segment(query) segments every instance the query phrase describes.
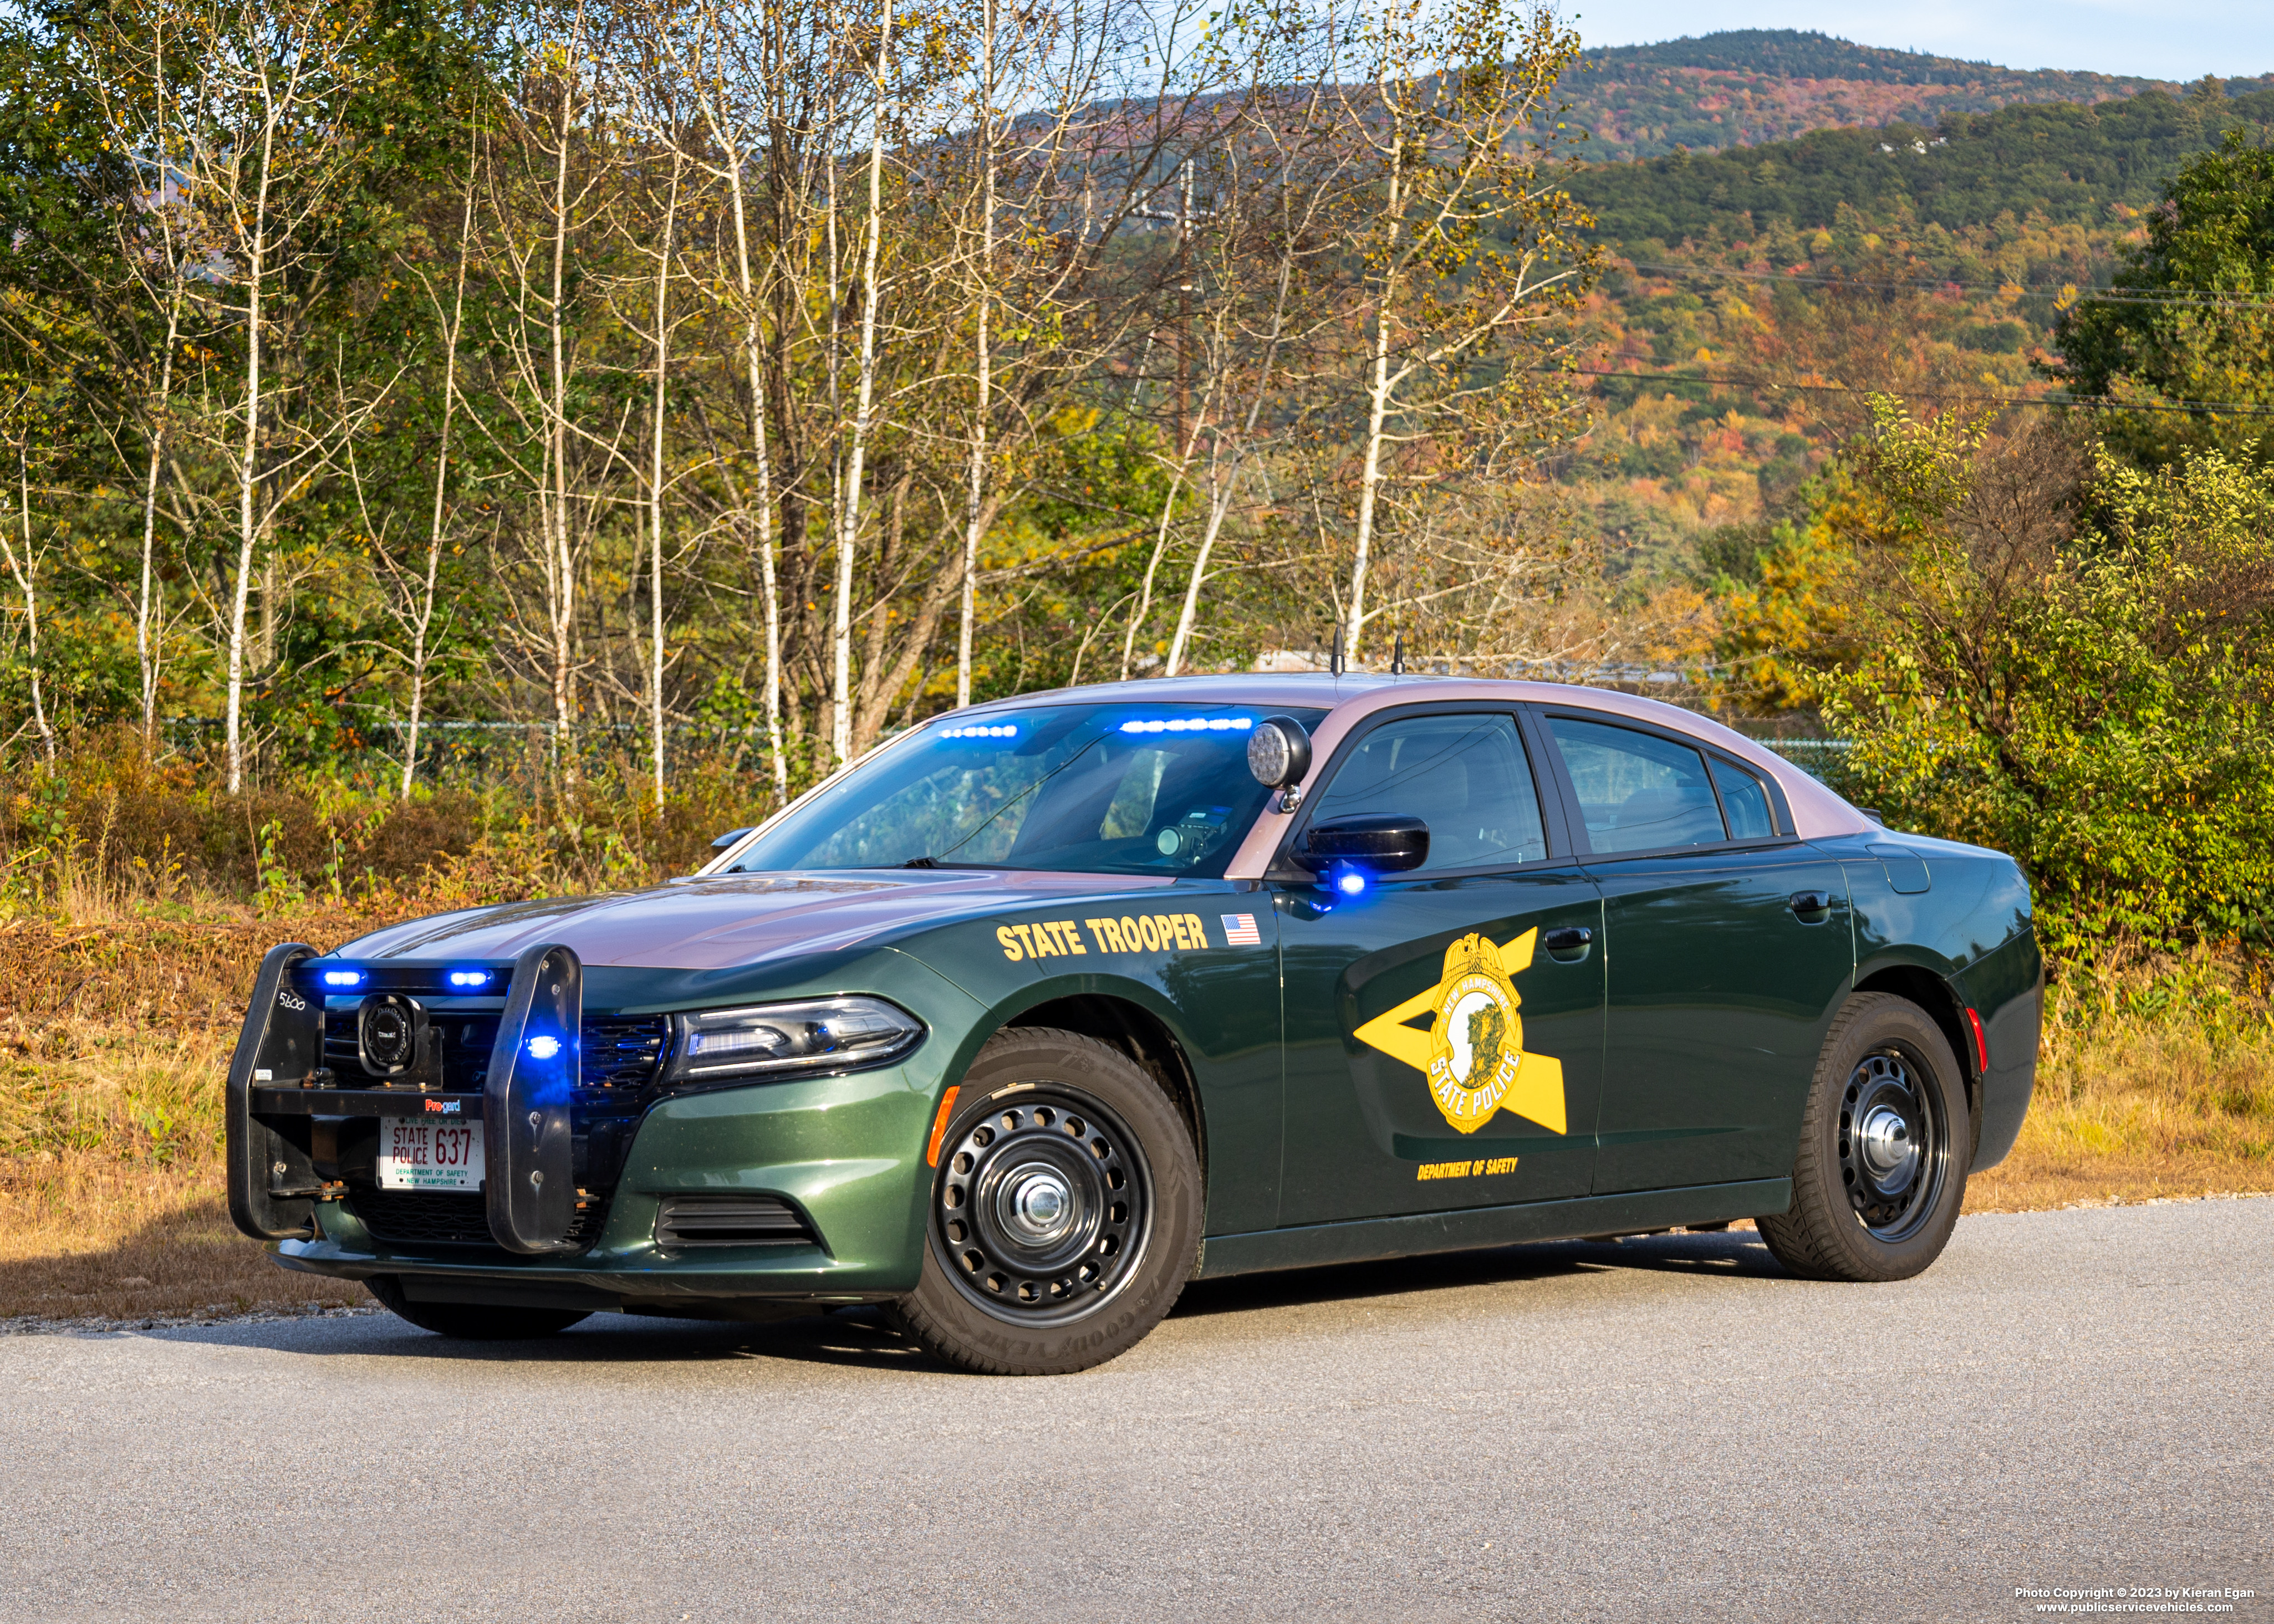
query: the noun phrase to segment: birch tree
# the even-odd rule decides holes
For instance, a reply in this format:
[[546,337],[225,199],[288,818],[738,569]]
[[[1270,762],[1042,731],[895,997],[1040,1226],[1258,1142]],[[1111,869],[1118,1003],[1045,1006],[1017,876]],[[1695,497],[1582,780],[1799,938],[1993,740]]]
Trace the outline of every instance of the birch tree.
[[1493,392],[1523,388],[1523,374],[1491,372],[1487,364],[1526,329],[1540,328],[1565,312],[1591,274],[1596,254],[1576,239],[1585,216],[1553,182],[1532,126],[1578,48],[1578,37],[1547,6],[1521,13],[1506,0],[1479,0],[1439,11],[1421,0],[1389,0],[1361,34],[1369,95],[1353,102],[1349,124],[1372,159],[1373,206],[1357,244],[1362,259],[1362,408],[1354,545],[1344,613],[1346,658],[1356,662],[1374,608],[1368,598],[1386,494],[1397,450],[1448,426]]
[[[379,402],[371,395],[319,405],[301,368],[310,289],[320,284],[316,229],[358,158],[344,115],[356,97],[373,92],[373,73],[352,50],[369,19],[360,1],[283,0],[204,11],[187,47],[212,64],[209,98],[181,130],[183,188],[201,224],[200,260],[239,342],[227,433],[212,440],[231,488],[233,562],[224,610],[227,784],[232,794],[244,788],[246,765],[244,698],[248,669],[248,613],[256,565],[267,562],[271,542],[285,508],[305,492]],[[260,605],[266,644],[271,649],[283,608],[274,569]]]

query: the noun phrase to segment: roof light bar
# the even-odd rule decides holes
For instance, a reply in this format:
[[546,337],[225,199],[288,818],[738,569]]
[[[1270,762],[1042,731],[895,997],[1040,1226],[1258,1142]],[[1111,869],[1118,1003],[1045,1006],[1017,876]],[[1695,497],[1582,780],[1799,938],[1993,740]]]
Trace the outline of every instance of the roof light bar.
[[1137,718],[1123,722],[1118,731],[1128,734],[1147,734],[1166,733],[1228,733],[1250,731],[1254,726],[1254,718],[1247,717],[1228,718]]

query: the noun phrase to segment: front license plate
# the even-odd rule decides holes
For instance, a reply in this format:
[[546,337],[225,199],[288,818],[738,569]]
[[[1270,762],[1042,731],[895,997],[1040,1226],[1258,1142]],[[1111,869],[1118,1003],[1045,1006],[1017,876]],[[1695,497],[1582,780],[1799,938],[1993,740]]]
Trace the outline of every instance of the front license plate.
[[484,1170],[483,1130],[479,1122],[440,1122],[418,1118],[381,1118],[377,1179],[381,1189],[475,1191],[482,1189]]

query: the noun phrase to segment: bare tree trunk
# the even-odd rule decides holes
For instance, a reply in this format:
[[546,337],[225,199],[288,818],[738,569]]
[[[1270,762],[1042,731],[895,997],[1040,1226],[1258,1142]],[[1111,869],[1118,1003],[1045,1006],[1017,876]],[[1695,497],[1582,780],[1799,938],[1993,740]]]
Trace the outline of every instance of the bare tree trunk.
[[156,697],[162,662],[162,609],[154,568],[154,538],[159,477],[163,461],[166,415],[169,408],[175,353],[179,339],[180,292],[178,277],[169,303],[164,355],[157,398],[153,410],[143,506],[140,567],[136,619],[136,635],[141,705],[141,735],[146,759],[154,751]]
[[[242,722],[247,605],[259,531],[256,507],[259,467],[262,378],[262,299],[267,267],[267,209],[275,154],[275,117],[272,91],[264,71],[261,171],[255,197],[246,269],[246,372],[243,451],[237,470],[239,545],[227,648],[226,743],[229,793],[242,793],[245,775]],[[264,594],[264,615],[272,612]]]
[[570,205],[568,189],[578,53],[573,42],[564,64],[559,117],[553,132],[556,141],[548,330],[550,398],[547,403],[547,475],[550,486],[546,501],[548,598],[554,766],[564,785],[573,785],[578,773],[572,738],[575,593],[575,560],[568,513],[569,446],[564,294]]
[[659,809],[666,792],[666,750],[663,684],[666,660],[663,599],[665,528],[664,483],[670,327],[668,304],[669,274],[681,172],[681,154],[675,147],[670,192],[665,213],[655,293],[655,362],[651,452],[649,486],[651,528],[650,588],[651,628],[649,691],[654,792]]
[[0,530],[0,549],[4,549],[9,569],[15,577],[24,600],[28,645],[27,649],[34,718],[50,768],[57,761],[57,742],[54,726],[45,710],[37,608],[36,579],[29,500],[27,447],[19,444],[19,472],[18,506],[23,549],[20,559]]
[[471,244],[479,140],[470,129],[469,171],[462,219],[461,247],[456,274],[452,310],[446,339],[443,398],[425,567],[421,591],[414,611],[409,723],[400,799],[410,800],[418,765],[430,635],[434,613],[456,400],[457,363],[463,321],[464,290]]
[[993,113],[996,101],[997,0],[984,0],[983,10],[983,60],[980,135],[982,169],[981,242],[975,322],[975,395],[967,498],[967,519],[963,545],[958,648],[957,706],[969,705],[972,695],[972,661],[978,552],[981,538],[991,384],[990,330],[997,174]]
[[743,309],[742,345],[749,398],[749,429],[757,477],[755,507],[764,636],[764,712],[772,777],[778,798],[787,794],[787,765],[781,738],[781,623],[777,546],[773,521],[774,495],[766,395],[762,361],[762,328],[759,297],[753,274],[742,173],[746,158],[729,120],[705,98],[703,103],[725,157],[734,220],[738,289]]
[[851,604],[866,456],[873,428],[877,357],[877,321],[880,300],[877,281],[880,260],[884,162],[894,0],[881,0],[868,180],[868,217],[862,257],[862,293],[856,406],[847,460],[837,551],[837,590],[832,628],[832,754],[840,765],[850,759],[855,721],[851,682]]
[[1361,476],[1354,559],[1351,581],[1344,650],[1345,661],[1356,664],[1367,614],[1366,597],[1381,484],[1385,425],[1393,387],[1390,372],[1391,328],[1400,264],[1396,246],[1402,226],[1404,144],[1402,131],[1393,130],[1383,217],[1388,222],[1389,251],[1384,256],[1383,281],[1373,309],[1368,358],[1368,418]]

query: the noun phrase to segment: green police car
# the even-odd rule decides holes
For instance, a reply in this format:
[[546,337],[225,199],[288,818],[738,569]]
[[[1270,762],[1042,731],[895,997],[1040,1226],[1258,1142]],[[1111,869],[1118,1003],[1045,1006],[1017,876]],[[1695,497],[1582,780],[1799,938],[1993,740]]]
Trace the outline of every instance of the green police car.
[[1926,1268],[1951,1235],[1969,1173],[2005,1155],[2028,1108],[2038,1043],[2043,972],[2023,876],[1999,853],[1891,831],[1771,752],[1705,718],[1645,698],[1570,686],[1402,677],[1252,675],[1075,688],[958,710],[892,740],[753,830],[736,831],[698,874],[639,891],[474,908],[387,929],[326,955],[288,944],[267,955],[228,1079],[231,1214],[290,1268],[360,1281],[405,1320],[448,1336],[516,1338],[556,1331],[595,1311],[752,1320],[872,1303],[937,1357],[971,1370],[1046,1374],[1096,1365],[1141,1339],[1192,1279],[1543,1239],[1757,1224],[1788,1270],[1820,1280],[1891,1281]]

